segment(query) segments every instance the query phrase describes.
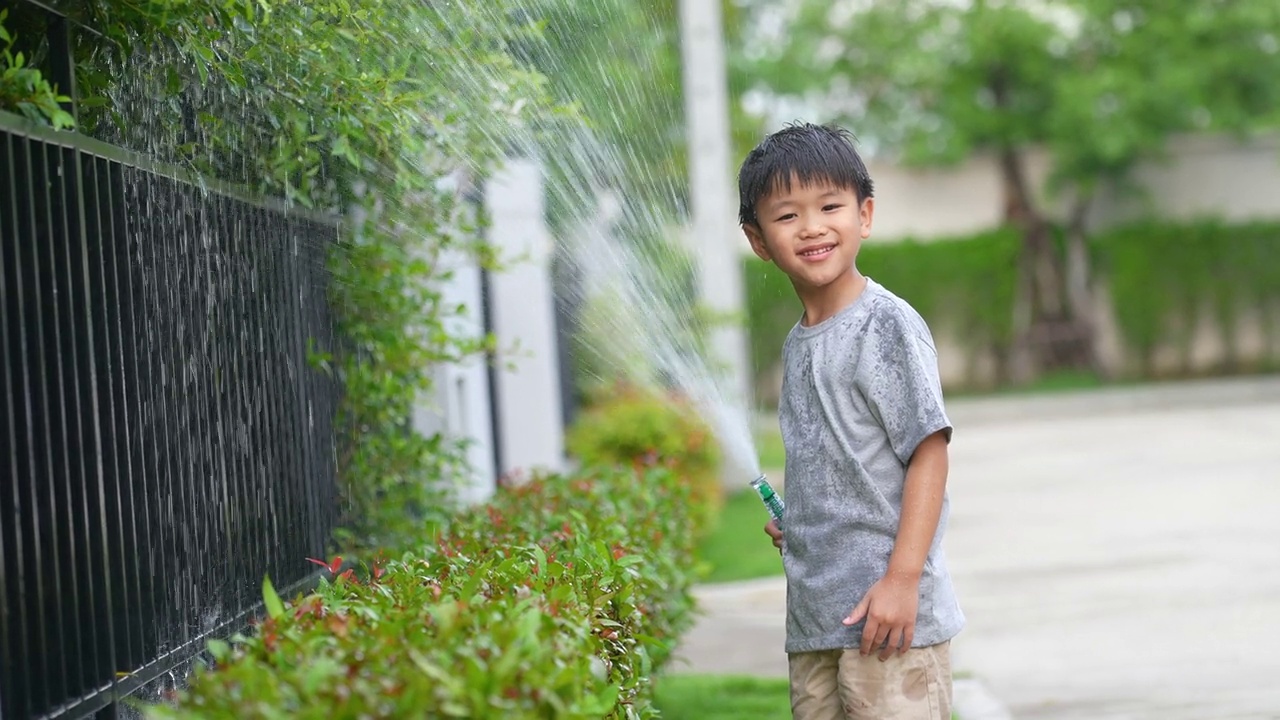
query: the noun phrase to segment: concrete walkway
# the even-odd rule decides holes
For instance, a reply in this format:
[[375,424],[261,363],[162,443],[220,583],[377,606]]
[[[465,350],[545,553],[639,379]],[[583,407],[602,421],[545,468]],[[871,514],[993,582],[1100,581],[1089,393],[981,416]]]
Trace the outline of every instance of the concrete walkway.
[[[950,409],[957,428],[952,457],[953,514],[946,548],[969,625],[953,645],[958,711],[965,720],[1006,718],[1105,719],[1280,719],[1280,377],[1050,396],[953,401]],[[679,648],[683,671],[786,676],[782,626],[786,595],[780,578],[698,589],[704,616]]]

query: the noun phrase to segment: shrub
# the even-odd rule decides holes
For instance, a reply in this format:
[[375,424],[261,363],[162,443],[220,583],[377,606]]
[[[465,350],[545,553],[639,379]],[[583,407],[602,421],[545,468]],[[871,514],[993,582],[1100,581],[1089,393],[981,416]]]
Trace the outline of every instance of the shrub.
[[641,718],[658,716],[651,703],[651,674],[665,662],[677,637],[691,619],[691,542],[684,486],[665,470],[619,471],[596,476],[548,477],[502,492],[492,503],[459,516],[430,547],[357,573],[334,560],[316,592],[286,605],[265,585],[267,618],[256,624],[254,636],[210,645],[214,666],[197,672],[173,705],[148,708],[152,718],[378,718],[382,717]]
[[621,387],[600,398],[575,421],[568,434],[567,445],[570,452],[586,466],[633,465],[663,464],[689,485],[690,513],[697,535],[709,527],[723,505],[723,489],[719,474],[720,454],[711,432],[691,404],[675,395],[654,393],[627,387]]

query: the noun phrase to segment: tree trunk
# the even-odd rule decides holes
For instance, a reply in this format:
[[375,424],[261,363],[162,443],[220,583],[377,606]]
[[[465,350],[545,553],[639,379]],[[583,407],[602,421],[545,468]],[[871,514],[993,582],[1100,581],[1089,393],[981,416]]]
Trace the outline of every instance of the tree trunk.
[[1013,323],[1013,346],[1010,359],[1010,379],[1017,384],[1029,382],[1047,365],[1042,350],[1045,344],[1037,340],[1043,333],[1045,317],[1059,316],[1062,311],[1061,275],[1050,240],[1048,224],[1035,205],[1019,151],[1006,145],[998,154],[1004,189],[1005,221],[1020,229],[1023,241],[1019,253]]
[[1090,262],[1088,249],[1086,221],[1092,194],[1082,190],[1076,196],[1071,209],[1066,231],[1066,298],[1071,319],[1076,329],[1075,340],[1078,347],[1076,362],[1100,377],[1107,377],[1108,373],[1098,350]]
[[1065,257],[1054,244],[1050,224],[1037,207],[1027,180],[1021,155],[1013,147],[1005,147],[999,154],[1005,197],[1005,221],[1020,229],[1023,240],[1018,262],[1009,379],[1018,384],[1027,383],[1046,370],[1061,369],[1088,370],[1102,377],[1106,374],[1097,349],[1086,227],[1087,213],[1092,196],[1082,192],[1073,203],[1067,223]]

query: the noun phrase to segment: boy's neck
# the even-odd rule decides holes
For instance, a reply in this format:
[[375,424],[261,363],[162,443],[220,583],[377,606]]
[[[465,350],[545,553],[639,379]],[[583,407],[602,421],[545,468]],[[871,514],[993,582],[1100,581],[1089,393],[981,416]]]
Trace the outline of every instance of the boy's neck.
[[819,324],[833,317],[858,299],[867,287],[869,281],[854,266],[850,271],[829,284],[820,288],[795,288],[805,311],[801,322],[802,326],[809,327]]

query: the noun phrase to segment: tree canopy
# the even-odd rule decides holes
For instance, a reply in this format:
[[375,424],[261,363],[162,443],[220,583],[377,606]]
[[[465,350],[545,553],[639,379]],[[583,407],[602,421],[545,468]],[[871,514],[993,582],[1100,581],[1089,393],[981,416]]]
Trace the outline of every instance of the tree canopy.
[[1159,151],[1170,134],[1202,130],[1245,131],[1280,119],[1280,6],[1266,0],[1190,0],[1175,5],[1154,0],[1044,0],[1037,2],[907,0],[836,3],[800,0],[781,37],[756,65],[758,80],[774,93],[815,98],[824,111],[853,125],[860,136],[916,165],[956,162],[975,151],[1043,144],[1053,152],[1061,179],[1082,182],[1125,171],[1136,158]]

